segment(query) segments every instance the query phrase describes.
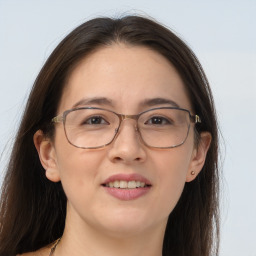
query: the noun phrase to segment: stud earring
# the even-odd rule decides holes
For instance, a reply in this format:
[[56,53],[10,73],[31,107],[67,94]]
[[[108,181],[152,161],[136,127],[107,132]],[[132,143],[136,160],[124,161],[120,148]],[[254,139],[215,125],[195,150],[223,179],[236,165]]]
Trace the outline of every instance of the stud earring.
[[195,171],[191,171],[191,175],[195,175]]

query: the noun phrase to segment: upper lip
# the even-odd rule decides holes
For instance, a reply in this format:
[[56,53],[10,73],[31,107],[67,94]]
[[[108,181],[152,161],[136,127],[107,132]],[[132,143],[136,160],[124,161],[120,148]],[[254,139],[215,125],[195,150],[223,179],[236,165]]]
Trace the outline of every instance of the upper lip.
[[116,174],[109,177],[102,183],[102,185],[107,184],[111,182],[118,181],[138,181],[143,182],[147,185],[152,185],[150,181],[143,176],[139,174],[135,173],[130,174],[126,174],[120,173],[121,174]]

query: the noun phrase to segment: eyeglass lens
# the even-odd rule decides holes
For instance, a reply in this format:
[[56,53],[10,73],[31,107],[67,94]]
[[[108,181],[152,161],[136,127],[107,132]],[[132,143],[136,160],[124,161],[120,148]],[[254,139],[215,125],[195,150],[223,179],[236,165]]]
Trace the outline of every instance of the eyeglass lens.
[[[68,141],[76,147],[87,148],[97,148],[109,144],[113,139],[120,125],[120,120],[119,115],[107,110],[88,108],[81,109],[77,109],[68,113],[65,118],[65,130]],[[146,145],[153,147],[165,148],[177,146],[183,143],[186,139],[190,124],[190,119],[188,111],[177,109],[159,109],[149,110],[139,115],[137,126],[142,139]]]

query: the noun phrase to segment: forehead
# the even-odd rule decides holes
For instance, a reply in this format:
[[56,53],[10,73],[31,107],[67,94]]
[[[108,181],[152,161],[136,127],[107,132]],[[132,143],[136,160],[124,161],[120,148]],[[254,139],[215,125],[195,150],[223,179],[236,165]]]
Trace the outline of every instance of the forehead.
[[100,97],[109,99],[113,104],[113,108],[117,111],[125,113],[138,112],[140,103],[146,99],[159,98],[165,98],[176,102],[181,107],[191,109],[189,99],[185,87],[181,78],[173,66],[168,60],[158,53],[145,47],[139,46],[129,46],[122,44],[115,44],[100,49],[80,61],[71,73],[66,83],[59,107],[59,111],[64,111],[73,107],[78,102],[84,99],[98,98]]

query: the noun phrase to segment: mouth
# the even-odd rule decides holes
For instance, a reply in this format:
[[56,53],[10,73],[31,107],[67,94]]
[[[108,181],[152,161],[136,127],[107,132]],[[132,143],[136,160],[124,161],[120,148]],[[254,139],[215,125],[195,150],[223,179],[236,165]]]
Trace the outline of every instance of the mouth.
[[118,180],[114,180],[116,181],[105,183],[107,184],[102,184],[102,186],[106,187],[122,189],[136,189],[140,188],[151,187],[151,185],[144,182],[138,181],[132,180],[134,181]]
[[105,190],[107,193],[116,198],[120,200],[125,200],[125,201],[137,199],[137,198],[141,197],[146,194],[151,190],[152,185],[150,181],[144,177],[138,174],[118,174],[110,177],[101,184],[101,185]]

